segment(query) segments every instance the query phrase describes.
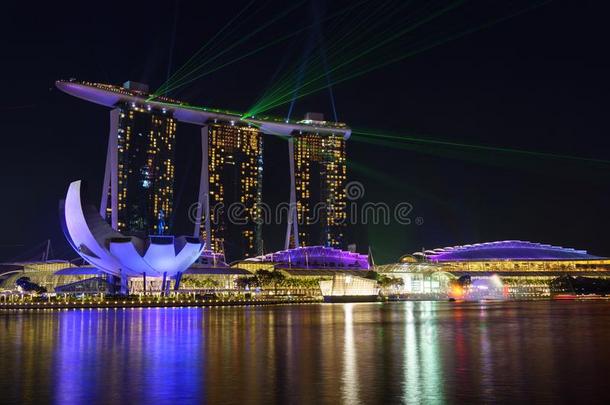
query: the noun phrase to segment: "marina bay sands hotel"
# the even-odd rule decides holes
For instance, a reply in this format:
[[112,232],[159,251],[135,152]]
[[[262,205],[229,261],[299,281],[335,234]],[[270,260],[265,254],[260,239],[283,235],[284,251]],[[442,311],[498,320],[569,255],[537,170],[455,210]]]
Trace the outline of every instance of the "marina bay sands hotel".
[[[234,112],[198,107],[161,96],[151,96],[147,85],[128,81],[122,86],[69,80],[56,82],[56,86],[65,93],[110,108],[108,145],[100,208],[100,213],[114,229],[127,235],[142,236],[173,233],[167,220],[174,210],[175,142],[177,121],[201,126],[201,168],[198,201],[195,213],[193,235],[204,239],[207,250],[225,254],[232,260],[263,255],[262,227],[264,220],[262,198],[264,134],[286,137],[288,142],[290,189],[285,191],[288,198],[285,249],[297,246],[314,246],[343,247],[346,222],[346,164],[345,143],[352,131],[343,123],[324,121],[322,114],[308,113],[304,120],[295,122],[265,117],[246,117]],[[240,221],[230,221],[227,208],[234,203],[239,203],[244,214]]]

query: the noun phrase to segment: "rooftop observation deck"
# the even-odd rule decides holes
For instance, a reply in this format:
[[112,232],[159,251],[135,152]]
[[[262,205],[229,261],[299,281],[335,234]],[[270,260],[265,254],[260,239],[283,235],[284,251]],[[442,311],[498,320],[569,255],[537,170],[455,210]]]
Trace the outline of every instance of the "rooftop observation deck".
[[191,105],[187,103],[162,96],[154,96],[148,93],[115,85],[71,80],[57,80],[55,86],[62,91],[75,97],[111,108],[121,103],[130,103],[148,109],[160,110],[171,114],[177,121],[198,125],[204,125],[215,121],[228,122],[235,124],[251,125],[260,129],[262,133],[284,136],[289,136],[301,133],[315,133],[331,135],[342,135],[346,140],[351,136],[351,130],[346,124],[337,122],[308,120],[294,121],[288,121],[282,118],[267,116],[255,116],[247,117],[237,112]]

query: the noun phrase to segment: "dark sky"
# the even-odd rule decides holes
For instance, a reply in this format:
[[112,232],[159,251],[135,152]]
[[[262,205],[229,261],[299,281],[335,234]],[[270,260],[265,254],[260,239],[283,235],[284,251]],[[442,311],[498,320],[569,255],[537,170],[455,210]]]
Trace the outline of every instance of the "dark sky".
[[[71,78],[119,84],[128,79],[146,82],[155,88],[165,81],[168,69],[175,70],[248,2],[81,2],[72,4],[13,2],[3,8],[1,66],[4,95],[0,107],[3,232],[0,237],[0,260],[9,260],[51,237],[57,256],[72,257],[59,228],[57,204],[72,179],[87,180],[91,199],[98,205],[108,131],[108,109],[64,95],[54,88],[54,80]],[[415,133],[430,139],[604,159],[609,155],[607,40],[610,32],[605,11],[596,1],[564,2],[556,1],[392,64],[333,86],[339,119],[354,128],[398,135]],[[610,227],[608,181],[610,177],[610,164],[443,146],[405,144],[404,148],[353,141],[348,144],[349,179],[362,182],[366,190],[364,200],[396,204],[403,201],[413,204],[412,225],[355,225],[347,236],[365,253],[370,243],[379,263],[395,260],[401,255],[425,248],[507,239],[520,239],[585,249],[594,254],[610,255],[607,232]],[[313,33],[307,32],[215,72],[172,95],[196,104],[246,111],[273,81],[275,71],[300,57]],[[199,154],[198,129],[182,123],[178,128],[176,233],[189,233],[185,210],[195,198]],[[415,32],[353,65],[355,71],[393,57],[432,32],[444,32],[448,35],[486,20],[490,5],[498,9],[521,2],[469,1],[465,10],[422,33]],[[296,11],[240,45],[238,52],[245,53],[353,3],[305,1]],[[287,199],[287,159],[284,141],[266,137],[264,199],[271,203]],[[241,38],[287,7],[285,2],[258,2],[250,7],[258,13],[235,32]],[[296,101],[294,117],[313,110],[332,116],[327,90]],[[404,14],[393,14],[397,1],[382,12],[390,18],[383,28],[388,36],[402,28]],[[265,229],[265,250],[280,249],[283,227],[278,226]],[[324,27],[321,34],[331,42],[335,28]],[[272,111],[279,116],[286,113],[287,105]],[[344,49],[347,56],[358,51],[357,47]],[[357,20],[346,18],[341,24],[355,24]],[[374,9],[377,1],[364,6]]]

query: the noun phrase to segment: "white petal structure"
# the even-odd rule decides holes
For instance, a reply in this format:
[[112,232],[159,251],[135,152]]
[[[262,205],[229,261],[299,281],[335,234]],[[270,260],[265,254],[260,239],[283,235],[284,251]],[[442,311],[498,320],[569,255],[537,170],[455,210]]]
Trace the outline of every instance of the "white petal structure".
[[83,259],[99,269],[111,275],[124,277],[145,275],[154,277],[159,276],[173,277],[182,273],[192,265],[200,256],[204,247],[201,239],[192,237],[152,236],[145,240],[131,236],[126,236],[112,229],[93,206],[83,206],[81,196],[81,181],[75,181],[70,184],[65,200],[60,205],[62,220],[66,237],[76,251]]

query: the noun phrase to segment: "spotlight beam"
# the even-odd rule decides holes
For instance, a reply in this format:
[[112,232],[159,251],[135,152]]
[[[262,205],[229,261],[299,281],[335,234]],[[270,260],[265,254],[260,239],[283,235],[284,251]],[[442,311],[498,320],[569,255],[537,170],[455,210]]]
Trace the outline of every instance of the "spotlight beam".
[[[370,47],[359,54],[349,58],[345,61],[336,65],[329,69],[329,74],[363,57],[412,31],[442,15],[454,9],[463,3],[463,0],[459,0],[455,5],[447,6],[418,22],[398,32]],[[268,107],[284,104],[289,96],[285,94],[281,96],[279,101],[265,104],[255,109],[254,114],[261,112],[274,107]],[[324,77],[324,75],[318,75],[302,84],[299,88],[304,88],[307,86]],[[327,87],[325,84],[323,88]],[[282,104],[277,104],[279,102]]]
[[382,134],[375,132],[356,130],[352,129],[352,138],[366,142],[373,143],[381,140],[380,144],[390,145],[407,144],[411,143],[432,145],[450,147],[480,151],[497,152],[501,153],[516,154],[524,156],[552,159],[569,160],[599,164],[610,165],[610,160],[551,153],[511,148],[455,142],[428,138],[409,136],[401,136]]
[[[369,66],[341,77],[340,75],[330,83],[321,82],[321,79],[325,78],[326,74],[319,74],[301,86],[305,88],[299,90],[298,99],[327,88],[330,85],[336,86],[338,84],[373,71],[390,64],[395,63],[451,41],[455,40],[522,14],[530,10],[551,2],[547,0],[516,11],[506,16],[493,19],[480,25],[457,33],[446,37],[437,38],[430,43],[422,45],[408,52]],[[286,94],[282,94],[274,99],[268,99],[255,105],[245,116],[255,115],[287,103],[290,95]],[[371,52],[371,50],[366,50],[365,52],[355,57],[349,58],[347,62],[343,62],[333,67],[330,71],[331,73]],[[418,26],[422,24],[421,21]]]
[[213,57],[207,60],[191,70],[181,78],[166,85],[159,88],[155,93],[153,98],[158,95],[187,85],[200,78],[208,75],[237,62],[296,36],[309,29],[323,22],[337,17],[348,12],[353,9],[359,7],[368,0],[362,0],[342,10],[315,23],[305,26],[256,48],[228,61],[209,68],[208,70],[197,74],[196,73],[236,47],[240,45],[275,22],[284,17],[304,2],[302,1],[293,6],[270,21],[224,49]]

